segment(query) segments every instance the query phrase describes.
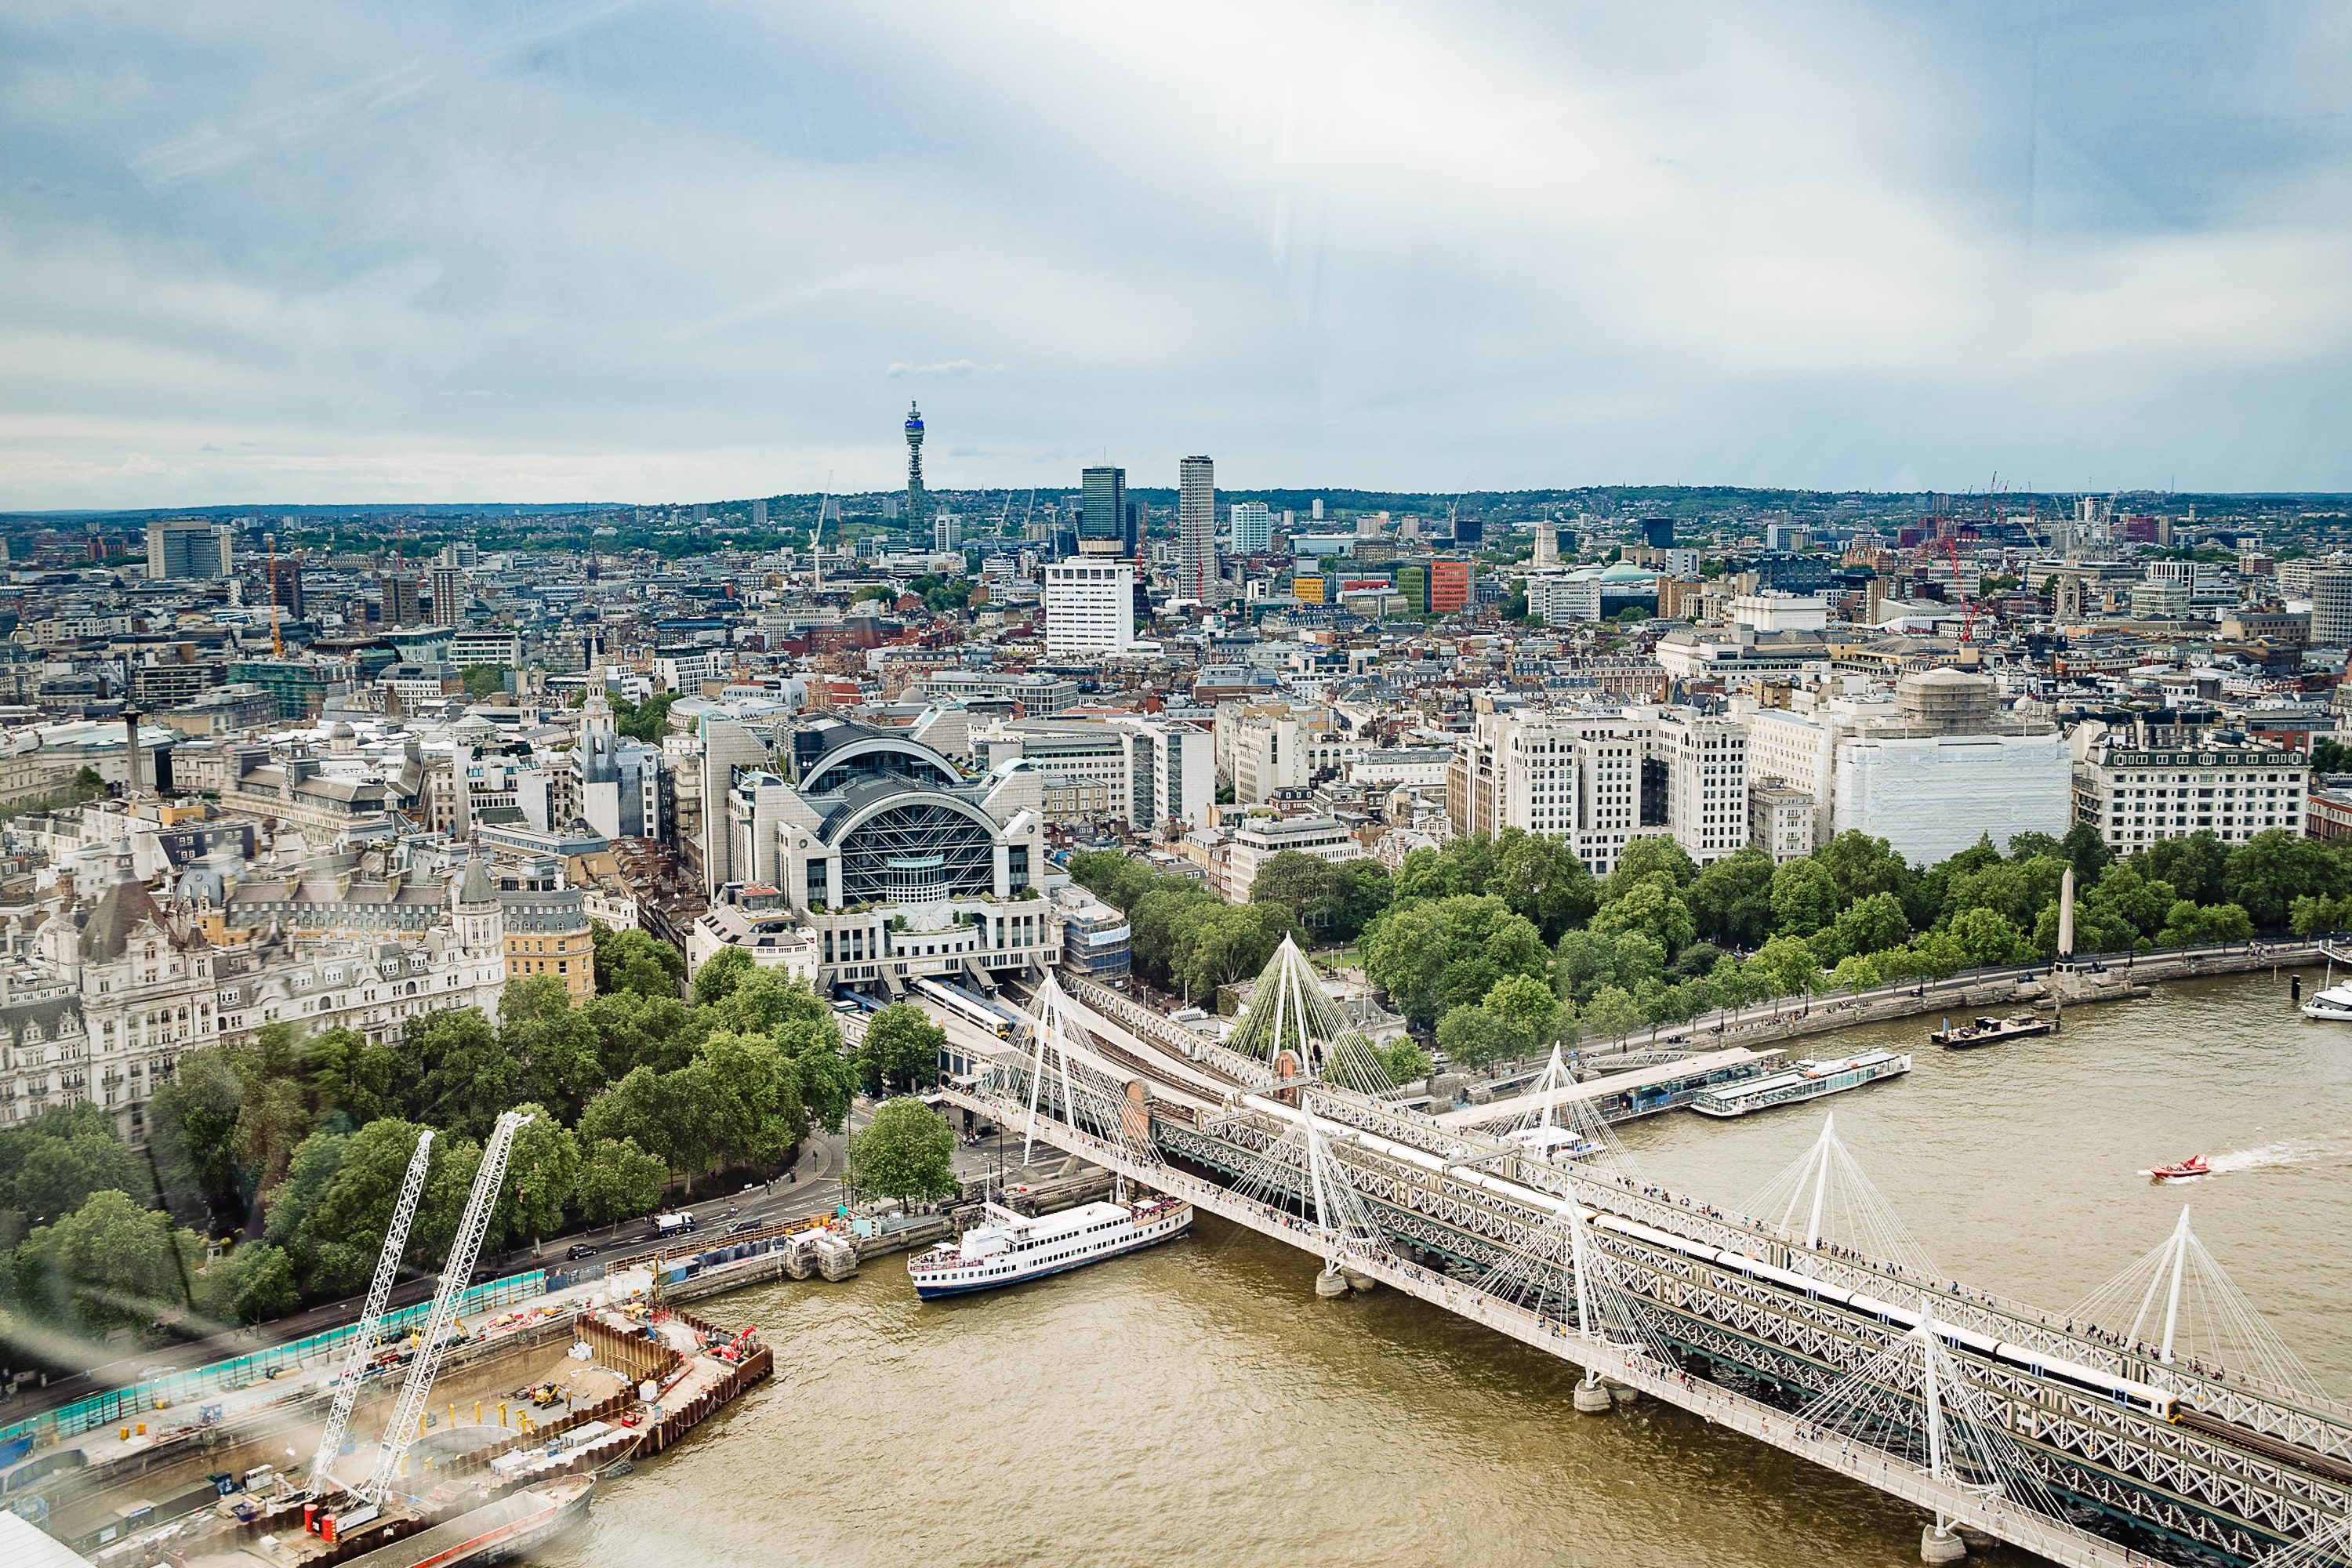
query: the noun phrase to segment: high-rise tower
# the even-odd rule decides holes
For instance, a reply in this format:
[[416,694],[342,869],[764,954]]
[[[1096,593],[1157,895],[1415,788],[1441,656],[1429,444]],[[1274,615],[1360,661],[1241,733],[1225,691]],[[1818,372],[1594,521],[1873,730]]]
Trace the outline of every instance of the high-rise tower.
[[1212,584],[1217,579],[1213,466],[1212,459],[1204,455],[1182,458],[1180,465],[1178,596],[1207,601]]
[[921,453],[926,427],[919,409],[910,402],[910,411],[904,426],[908,451],[908,459],[905,525],[908,532],[918,539],[928,540],[931,532],[931,508],[922,474]]
[[1077,547],[1080,553],[1116,556],[1135,556],[1138,545],[1131,535],[1129,510],[1125,489],[1125,469],[1115,467],[1087,467],[1082,473],[1082,504],[1077,531]]

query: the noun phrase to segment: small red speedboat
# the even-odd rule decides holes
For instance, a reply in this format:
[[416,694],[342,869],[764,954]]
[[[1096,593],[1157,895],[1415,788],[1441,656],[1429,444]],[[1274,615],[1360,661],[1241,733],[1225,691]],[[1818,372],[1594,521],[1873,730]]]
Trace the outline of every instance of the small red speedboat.
[[2192,1155],[2175,1163],[2156,1167],[2148,1173],[2151,1177],[2160,1180],[2178,1180],[2210,1174],[2210,1167],[2202,1155]]

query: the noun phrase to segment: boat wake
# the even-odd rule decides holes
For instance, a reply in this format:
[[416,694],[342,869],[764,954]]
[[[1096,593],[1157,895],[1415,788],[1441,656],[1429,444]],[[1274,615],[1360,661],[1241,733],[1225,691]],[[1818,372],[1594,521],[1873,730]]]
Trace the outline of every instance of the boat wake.
[[2138,1171],[2136,1174],[2170,1183],[2199,1181],[2210,1177],[2305,1163],[2324,1153],[2316,1145],[2293,1142],[2283,1142],[2243,1150],[2216,1153],[2204,1158],[2204,1170],[2191,1173],[2179,1173],[2168,1167]]

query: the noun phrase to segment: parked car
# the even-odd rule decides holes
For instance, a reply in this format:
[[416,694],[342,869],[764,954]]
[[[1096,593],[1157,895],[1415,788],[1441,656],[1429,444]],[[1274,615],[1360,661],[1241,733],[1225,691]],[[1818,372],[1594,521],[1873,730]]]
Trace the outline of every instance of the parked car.
[[585,1243],[577,1243],[568,1247],[566,1254],[567,1259],[575,1260],[593,1258],[598,1255],[599,1249],[596,1246]]
[[731,1227],[730,1234],[740,1235],[763,1228],[766,1222],[754,1219],[741,1222]]

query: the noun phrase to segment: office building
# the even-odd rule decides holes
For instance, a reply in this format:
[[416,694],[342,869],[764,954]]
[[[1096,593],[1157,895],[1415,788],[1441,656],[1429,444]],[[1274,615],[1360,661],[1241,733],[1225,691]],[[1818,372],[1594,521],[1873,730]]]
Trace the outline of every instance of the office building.
[[151,580],[216,578],[229,574],[233,565],[235,525],[226,522],[215,524],[194,520],[157,520],[149,521],[146,536],[148,575]]
[[1644,545],[1651,548],[1671,548],[1675,542],[1675,524],[1672,517],[1653,517],[1641,520]]
[[962,542],[962,519],[959,514],[940,512],[934,514],[932,531],[932,548],[935,552],[947,552],[961,550]]
[[1244,556],[1263,553],[1270,550],[1272,542],[1272,518],[1270,510],[1265,503],[1255,501],[1234,502],[1231,508],[1232,542],[1234,554]]
[[1055,658],[1124,653],[1133,645],[1135,566],[1128,560],[1082,554],[1045,566],[1042,595],[1047,656]]
[[455,568],[436,565],[431,572],[432,621],[436,626],[453,626],[460,624],[467,595],[464,573]]
[[302,569],[299,557],[288,556],[277,559],[268,568],[270,599],[291,618],[301,619],[305,613]]
[[2210,832],[2225,846],[2242,843],[2259,833],[2278,829],[2302,836],[2311,769],[2309,758],[2298,750],[2261,746],[2240,735],[2178,738],[2174,745],[2130,727],[2119,727],[2090,742],[2084,761],[2074,767],[2074,818],[2093,826],[2114,852],[2124,856],[2164,839]]
[[756,529],[764,529],[768,523],[768,502],[765,498],[752,500],[751,505],[751,524]]
[[925,435],[925,425],[918,408],[910,402],[910,411],[903,426],[908,454],[904,525],[909,533],[919,539],[929,536],[933,505],[926,489],[921,463],[921,450]]
[[422,619],[421,600],[418,582],[414,576],[402,574],[385,576],[380,579],[380,589],[383,624],[387,627],[414,626]]
[[1749,789],[1748,843],[1768,854],[1776,865],[1808,856],[1813,851],[1814,803],[1810,794],[1787,784],[1769,783],[1754,784]]
[[1123,468],[1098,466],[1083,469],[1079,520],[1077,525],[1077,552],[1090,556],[1136,557],[1139,549],[1138,521],[1126,491]]
[[1429,612],[1441,616],[1463,613],[1473,604],[1473,563],[1467,560],[1438,559],[1429,563]]
[[1261,705],[1234,703],[1222,707],[1216,737],[1219,752],[1234,785],[1235,800],[1243,805],[1266,801],[1282,789],[1301,788],[1340,776],[1367,755],[1367,743],[1349,733],[1333,710],[1281,703]]
[[1018,758],[1044,776],[1043,809],[1049,820],[1077,815],[1095,815],[1122,820],[1138,832],[1150,834],[1173,820],[1192,828],[1206,826],[1215,790],[1214,742],[1209,732],[1188,724],[1137,716],[1123,716],[1105,721],[1063,721],[1029,718],[999,720],[974,732],[971,742],[975,766],[990,773]]
[[1213,463],[1207,456],[1189,456],[1180,465],[1177,592],[1179,597],[1206,601],[1217,578]]
[[2310,639],[2312,646],[2326,647],[2352,647],[2352,566],[2330,565],[2309,573],[2309,593],[2312,607]]

